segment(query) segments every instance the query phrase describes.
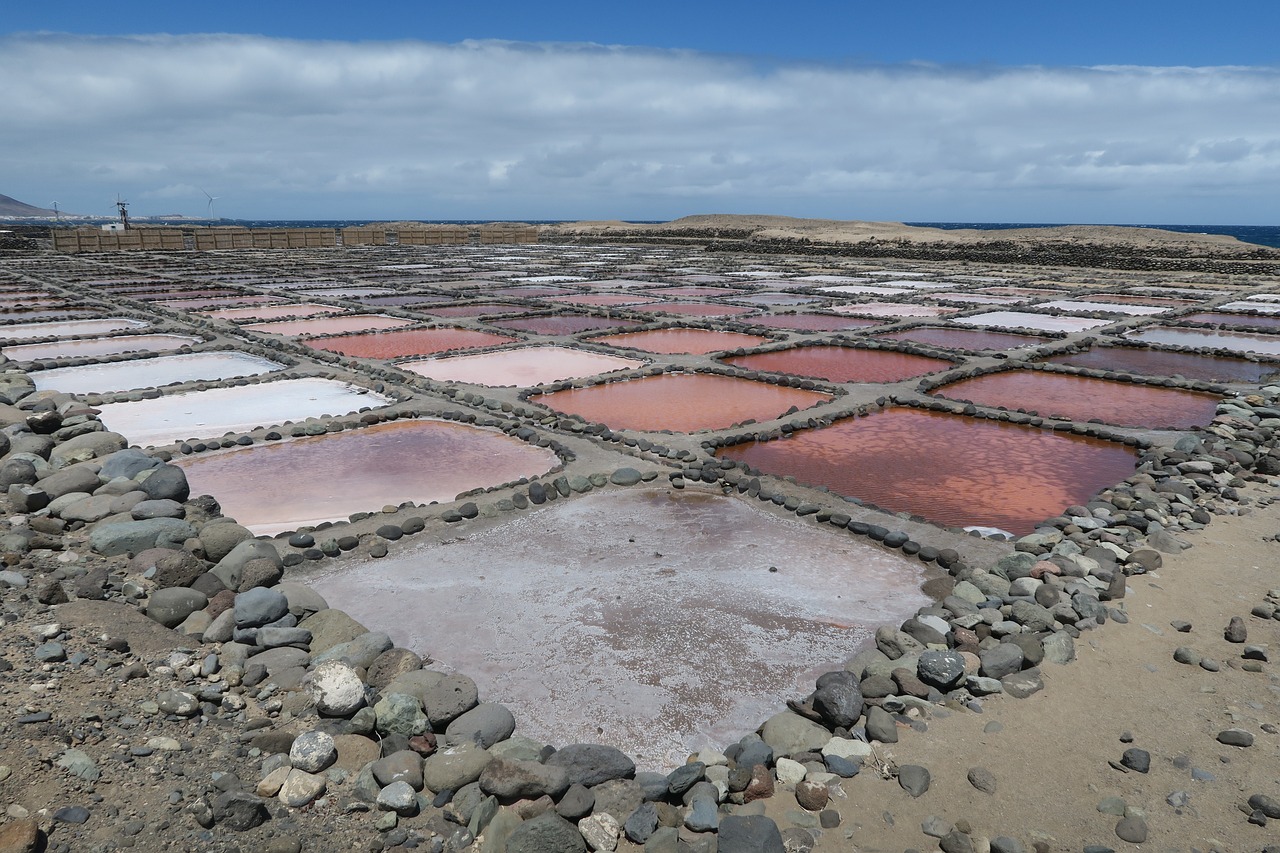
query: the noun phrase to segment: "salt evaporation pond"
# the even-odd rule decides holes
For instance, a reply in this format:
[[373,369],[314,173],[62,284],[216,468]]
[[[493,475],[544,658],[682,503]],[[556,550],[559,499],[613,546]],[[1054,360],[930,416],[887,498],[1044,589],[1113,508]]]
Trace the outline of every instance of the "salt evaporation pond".
[[322,335],[379,329],[393,328],[412,325],[414,321],[383,315],[350,315],[338,317],[328,317],[250,324],[240,327],[247,330],[283,335]]
[[19,361],[74,357],[93,357],[134,352],[159,352],[177,349],[184,346],[202,343],[203,338],[173,334],[154,334],[150,335],[124,335],[92,339],[72,340],[49,343],[6,346],[0,349],[0,353],[11,359]]
[[1084,368],[1112,370],[1135,374],[1170,377],[1179,376],[1189,380],[1258,383],[1280,371],[1280,363],[1262,363],[1236,358],[1126,347],[1096,347],[1084,352],[1058,355],[1045,359],[1046,362]]
[[489,315],[528,313],[531,309],[523,305],[502,303],[473,303],[466,305],[440,307],[430,306],[424,309],[424,312],[435,316],[451,318],[468,318]]
[[1175,319],[1183,322],[1253,327],[1267,329],[1280,329],[1280,317],[1242,314],[1235,313],[1199,312],[1182,316]]
[[1126,333],[1125,338],[1153,343],[1198,348],[1203,347],[1240,352],[1250,352],[1269,355],[1280,355],[1280,336],[1240,332],[1199,330],[1156,326]]
[[124,318],[98,318],[52,322],[29,323],[0,326],[0,339],[10,340],[51,337],[65,337],[106,334],[110,332],[147,327],[148,322]]
[[37,390],[54,390],[72,394],[104,393],[196,381],[210,381],[262,374],[284,369],[284,365],[269,359],[234,351],[220,351],[176,355],[35,371],[30,374]]
[[829,310],[839,313],[880,317],[936,317],[956,313],[959,309],[939,306],[904,303],[870,302],[833,306]]
[[557,336],[576,334],[587,331],[593,331],[637,325],[637,321],[586,315],[560,314],[561,315],[520,318],[496,321],[489,324],[498,328],[537,334]]
[[884,325],[883,321],[856,317],[847,317],[823,314],[801,314],[794,314],[754,317],[746,321],[749,325],[778,329],[786,329],[800,331],[841,331],[857,328]]
[[952,349],[972,351],[992,350],[999,351],[1034,346],[1047,342],[1050,338],[988,331],[939,327],[919,327],[876,335],[877,338],[900,341],[906,341]]
[[635,349],[658,354],[704,354],[757,345],[771,342],[768,338],[741,333],[687,328],[671,328],[650,330],[596,337],[593,342],[611,346]]
[[388,359],[404,356],[425,355],[457,349],[473,349],[513,342],[514,338],[491,333],[452,327],[382,332],[378,333],[315,338],[304,342],[308,347],[355,357]]
[[633,294],[629,295],[623,294],[599,293],[601,294],[577,294],[552,297],[544,300],[549,303],[604,307],[649,304],[662,301],[654,297]]
[[159,446],[190,438],[207,438],[326,415],[344,415],[362,409],[386,406],[391,400],[367,389],[336,381],[311,377],[172,394],[152,399],[101,404],[99,418],[109,430],[121,433],[133,444]]
[[193,494],[214,494],[226,515],[261,536],[345,519],[355,513],[410,501],[423,503],[452,501],[462,492],[546,474],[560,462],[554,451],[522,442],[499,431],[446,421],[419,419],[384,423],[352,431],[221,451],[178,460],[176,464],[185,469]]
[[1084,317],[1067,317],[1027,312],[1005,311],[995,311],[959,318],[953,318],[951,322],[967,325],[1012,328],[1026,328],[1044,331],[1077,332],[1112,324],[1116,320]]
[[397,644],[436,659],[435,665],[473,677],[484,699],[512,707],[520,733],[541,742],[614,744],[638,758],[643,769],[669,770],[683,764],[688,753],[733,742],[785,707],[785,700],[809,693],[816,674],[836,668],[868,642],[876,625],[901,620],[929,601],[920,591],[921,565],[854,538],[774,515],[736,498],[649,489],[592,494],[541,508],[489,529],[465,532],[465,541],[411,545],[386,557],[308,578],[309,585],[367,627],[387,632]]
[[201,312],[214,319],[229,320],[239,320],[248,319],[267,320],[288,317],[303,318],[321,315],[343,313],[344,309],[338,307],[313,303],[287,303],[276,305],[221,309],[207,312]]
[[826,427],[794,432],[789,438],[736,445],[716,451],[718,456],[740,461],[774,476],[792,476],[803,483],[830,488],[834,493],[871,502],[891,512],[910,512],[948,527],[990,526],[1022,536],[1033,531],[1037,523],[1061,513],[1066,506],[1086,503],[1094,494],[1132,474],[1138,454],[1122,444],[1001,422],[915,409],[895,408],[871,415],[847,419]]
[[510,386],[525,387],[642,367],[646,362],[566,347],[550,346],[517,347],[488,353],[402,362],[396,366],[438,381],[458,382],[489,386]]
[[686,432],[725,428],[747,420],[766,421],[780,417],[793,406],[802,409],[831,400],[831,395],[738,378],[700,374],[665,374],[633,380],[621,381],[541,395],[531,400],[560,412],[579,415],[592,422],[603,423],[615,429]]
[[952,361],[900,352],[849,347],[819,345],[723,358],[724,363],[747,369],[816,378],[838,383],[887,383],[900,381],[951,367]]
[[1153,315],[1163,313],[1171,309],[1166,307],[1125,304],[1086,300],[1061,299],[1042,303],[1036,307],[1053,309],[1070,312],[1114,313],[1135,316]]
[[758,309],[731,305],[703,303],[664,303],[647,306],[644,310],[651,312],[658,312],[690,316],[734,316],[750,313]]
[[1028,370],[1012,370],[978,376],[942,386],[932,393],[954,400],[966,400],[979,405],[1023,410],[1044,416],[1084,422],[1094,419],[1119,426],[1184,429],[1208,424],[1214,416],[1221,395],[1113,381],[1105,379]]

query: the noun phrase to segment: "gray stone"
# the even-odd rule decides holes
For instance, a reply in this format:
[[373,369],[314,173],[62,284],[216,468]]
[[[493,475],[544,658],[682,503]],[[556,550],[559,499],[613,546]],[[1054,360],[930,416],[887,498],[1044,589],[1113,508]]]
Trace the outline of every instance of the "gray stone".
[[318,656],[325,656],[330,649],[349,642],[368,633],[369,630],[342,610],[326,608],[308,616],[299,622],[299,626],[311,631],[313,636],[312,651]]
[[967,778],[971,785],[977,790],[987,794],[995,794],[997,783],[995,775],[988,769],[984,767],[974,767],[969,770],[967,774]]
[[294,768],[310,773],[317,773],[326,769],[337,760],[337,749],[333,738],[330,734],[320,731],[309,731],[296,737],[289,751],[290,762]]
[[101,523],[94,527],[89,537],[90,548],[104,556],[114,556],[139,553],[152,548],[168,548],[176,550],[188,539],[194,537],[197,530],[185,520],[166,518],[152,519]]
[[[134,520],[143,520],[157,518],[184,518],[186,511],[184,505],[172,500],[165,499],[161,500],[148,500],[128,501],[132,504],[129,512]],[[113,505],[121,499],[113,498]]]
[[589,788],[614,779],[629,779],[635,775],[635,764],[630,758],[614,747],[596,744],[572,744],[561,749],[547,759],[546,764],[565,768],[568,772],[570,784],[581,784]]
[[435,793],[445,790],[455,790],[478,780],[492,758],[488,751],[478,745],[470,743],[464,743],[438,751],[424,760],[423,774],[425,786]]
[[38,481],[39,487],[46,493],[51,501],[64,495],[78,492],[92,494],[101,484],[98,473],[87,466],[79,465],[49,474]]
[[897,724],[893,716],[879,706],[872,706],[867,709],[865,728],[868,740],[884,743],[894,743],[898,742]]
[[[316,656],[318,660],[341,659],[358,668],[367,670],[379,656],[393,647],[393,643],[387,634],[380,632],[365,632],[351,640],[331,646]],[[326,611],[336,613],[341,611]]]
[[151,456],[137,448],[126,448],[100,458],[101,467],[98,476],[108,481],[118,478],[133,479],[137,474],[163,464],[162,460]]
[[424,786],[423,770],[424,760],[419,754],[411,750],[406,749],[397,751],[372,763],[370,768],[374,777],[380,785],[386,786],[396,782],[405,782],[416,791],[421,791]]
[[898,768],[898,780],[901,787],[914,798],[922,796],[929,788],[931,780],[930,773],[926,768],[916,765],[903,765]]
[[684,826],[694,832],[712,832],[718,828],[720,817],[716,801],[710,797],[696,797],[691,803],[691,807],[684,821]]
[[506,841],[506,853],[573,853],[586,850],[586,845],[581,835],[575,827],[563,818],[553,812],[547,812],[519,825]]
[[620,823],[611,815],[604,813],[585,818],[578,823],[578,829],[586,842],[589,850],[596,851],[605,851],[609,853],[615,850],[622,830]]
[[498,703],[482,703],[451,721],[445,731],[448,741],[452,742],[456,739],[473,739],[487,748],[511,736],[515,727],[515,719],[509,709]]
[[717,841],[717,853],[786,853],[780,832],[775,822],[765,815],[727,815],[720,822]]
[[147,616],[167,628],[173,628],[180,624],[195,611],[201,610],[208,605],[208,598],[197,590],[186,587],[171,587],[157,590],[149,597],[146,612]]
[[1241,644],[1247,642],[1247,628],[1242,618],[1238,616],[1232,616],[1228,625],[1224,630],[1224,639],[1228,642],[1237,644]]
[[327,661],[316,666],[308,678],[308,687],[317,709],[321,714],[340,717],[349,717],[365,705],[364,684],[351,666],[341,661]]
[[1135,815],[1122,818],[1115,827],[1115,834],[1124,841],[1137,844],[1147,841],[1148,831],[1146,823],[1141,817]]
[[258,587],[238,594],[235,599],[234,607],[236,627],[241,628],[250,628],[264,626],[279,620],[288,613],[288,602],[286,597],[273,589]]
[[762,740],[773,749],[775,756],[788,756],[801,753],[821,750],[831,738],[831,732],[823,726],[804,717],[789,711],[784,711],[770,718],[762,727],[761,734]]
[[419,809],[418,799],[415,791],[407,782],[397,781],[383,788],[377,796],[377,806],[383,811],[393,811],[397,814],[404,816],[416,815]]
[[1220,732],[1217,736],[1217,742],[1227,745],[1247,748],[1252,746],[1255,738],[1253,734],[1245,730],[1237,728],[1232,728]]
[[1044,660],[1057,665],[1064,665],[1075,659],[1076,655],[1073,636],[1064,631],[1058,631],[1046,637],[1041,641],[1044,653]]
[[979,652],[979,658],[981,663],[980,672],[985,677],[998,679],[1020,671],[1024,662],[1024,656],[1020,647],[1012,643],[1002,642],[991,648]]
[[813,706],[827,724],[833,728],[851,728],[856,725],[863,711],[864,698],[859,686],[858,676],[854,673],[846,671],[835,671],[824,674],[817,679],[817,688],[813,697]]
[[614,471],[610,478],[610,482],[616,485],[627,486],[635,485],[641,482],[642,476],[635,468],[623,467]]
[[186,501],[190,496],[190,491],[184,469],[172,465],[164,464],[155,468],[150,469],[140,480],[138,488],[147,494],[148,498],[156,500],[166,499],[182,502]]
[[206,524],[200,533],[199,537],[204,548],[205,557],[212,562],[217,563],[229,555],[236,546],[243,542],[251,540],[255,537],[247,528],[233,522],[219,522]]
[[1044,685],[1038,670],[1030,669],[1021,672],[1012,674],[1000,679],[1004,692],[1016,698],[1025,698],[1043,689]]
[[420,656],[408,649],[393,647],[379,654],[368,667],[366,678],[369,685],[375,688],[384,688],[401,675],[420,669],[423,662]]
[[375,704],[374,709],[377,716],[376,730],[383,734],[399,734],[412,737],[430,730],[427,717],[418,698],[412,695],[403,693],[387,693]]
[[400,692],[417,696],[423,705],[433,730],[445,729],[448,723],[478,704],[478,690],[474,682],[468,677],[455,674],[447,674],[432,670],[418,670],[402,675],[385,688],[385,692]]
[[593,813],[609,813],[621,823],[645,800],[644,791],[638,783],[631,779],[614,779],[603,782],[591,789],[595,799]]
[[272,561],[275,566],[282,566],[282,560],[275,547],[268,543],[256,539],[238,543],[232,551],[215,565],[211,571],[229,590],[240,590],[245,566],[250,561],[256,559],[266,559]]
[[[592,790],[580,785],[571,785],[560,799],[556,807],[557,813],[569,820],[577,821],[591,813],[595,805],[595,795]],[[482,789],[484,784],[482,775]]]
[[545,795],[558,800],[570,787],[568,771],[562,767],[545,765],[538,762],[496,758],[485,767],[478,780],[481,790],[498,798],[500,802],[508,803],[523,799],[535,800]]
[[162,691],[158,694],[155,701],[161,712],[178,716],[187,717],[193,716],[199,713],[200,705],[196,697],[184,691],[170,689]]
[[658,816],[656,808],[652,802],[643,802],[627,819],[622,827],[625,835],[632,843],[644,844],[658,827]]
[[318,612],[328,609],[328,604],[316,591],[309,586],[296,582],[287,581],[277,584],[275,589],[286,596],[291,614],[300,620],[304,619]]
[[245,792],[234,790],[219,795],[212,802],[212,815],[220,826],[239,832],[247,831],[260,825],[270,817],[265,802],[262,798]]
[[289,773],[278,794],[278,799],[285,805],[295,808],[300,808],[312,802],[324,793],[326,786],[326,780],[324,775],[313,774],[297,768],[292,768]]
[[921,654],[917,666],[917,676],[926,684],[945,692],[956,686],[965,678],[965,660],[955,651],[928,650]]

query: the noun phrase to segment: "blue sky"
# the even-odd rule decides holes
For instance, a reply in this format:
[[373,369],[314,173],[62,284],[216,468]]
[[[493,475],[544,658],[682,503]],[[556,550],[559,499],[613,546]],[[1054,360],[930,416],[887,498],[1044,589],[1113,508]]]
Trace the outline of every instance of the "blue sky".
[[996,2],[975,3],[671,2],[308,3],[298,14],[278,3],[21,4],[0,18],[0,75],[13,95],[0,103],[0,192],[43,207],[56,197],[63,209],[106,214],[117,192],[131,199],[135,213],[204,213],[209,191],[221,216],[250,218],[668,218],[700,212],[751,212],[856,219],[1274,224],[1280,221],[1274,200],[1280,167],[1280,3]]

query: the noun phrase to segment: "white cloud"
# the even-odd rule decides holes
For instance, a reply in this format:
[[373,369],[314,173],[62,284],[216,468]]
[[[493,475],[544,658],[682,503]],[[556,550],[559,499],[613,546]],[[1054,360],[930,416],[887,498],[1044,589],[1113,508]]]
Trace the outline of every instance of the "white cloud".
[[1269,192],[1280,176],[1280,72],[1272,68],[955,68],[921,65],[872,67],[783,64],[763,69],[744,59],[686,52],[579,45],[471,42],[457,44],[308,42],[230,35],[111,38],[31,35],[0,39],[0,75],[7,92],[0,104],[0,146],[7,164],[0,192],[22,199],[71,198],[83,212],[108,212],[116,193],[138,198],[137,212],[204,211],[202,187],[221,197],[219,214],[241,217],[666,217],[708,211],[772,212],[851,218],[1245,222],[1274,217]]

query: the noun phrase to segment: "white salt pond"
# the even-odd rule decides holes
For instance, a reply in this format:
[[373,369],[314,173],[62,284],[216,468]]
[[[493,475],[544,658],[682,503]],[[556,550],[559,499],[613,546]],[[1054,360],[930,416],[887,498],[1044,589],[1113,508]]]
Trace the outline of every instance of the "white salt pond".
[[591,494],[538,509],[485,530],[455,524],[453,539],[395,550],[390,556],[322,573],[308,581],[331,603],[373,630],[386,631],[396,642],[476,680],[482,700],[506,703],[517,716],[517,733],[550,743],[596,742],[614,745],[638,757],[643,768],[670,770],[697,748],[728,745],[812,689],[815,675],[837,668],[871,638],[875,625],[901,620],[929,601],[921,592],[922,564],[838,533],[771,514],[735,497],[653,489]]
[[490,386],[511,386],[524,387],[630,369],[643,366],[644,360],[631,359],[557,346],[534,346],[479,354],[436,358],[402,362],[396,366],[438,381],[459,382]]
[[1153,343],[1189,347],[1205,347],[1245,353],[1250,352],[1268,355],[1280,355],[1280,335],[1274,335],[1240,332],[1186,329],[1182,328],[1156,326],[1126,333],[1125,338]]
[[390,403],[389,399],[366,389],[337,381],[317,378],[300,378],[234,387],[185,392],[152,399],[103,404],[99,407],[101,420],[109,430],[121,433],[133,444],[159,446],[190,438],[213,438],[231,432],[243,432],[262,426],[271,426],[323,415],[343,415],[365,408],[381,407]]
[[198,337],[173,334],[154,334],[150,335],[124,335],[36,344],[13,345],[0,348],[0,353],[11,359],[19,361],[73,357],[94,357],[140,351],[164,351],[177,349],[183,346],[201,343],[203,339]]
[[1112,320],[1084,317],[1064,317],[1028,312],[1006,311],[993,311],[961,318],[953,318],[950,322],[974,326],[988,326],[1000,328],[1027,328],[1047,331],[1076,332],[1111,324],[1116,321]]
[[1071,312],[1083,312],[1112,313],[1138,316],[1159,314],[1169,311],[1168,307],[1151,306],[1083,300],[1074,300],[1065,299],[1055,300],[1041,304],[1036,307],[1056,309]]
[[285,365],[272,360],[236,351],[219,351],[165,356],[110,363],[58,368],[36,371],[30,374],[38,391],[53,390],[71,394],[102,393],[163,386],[169,384],[204,380],[208,381],[263,374],[283,369]]
[[50,337],[67,337],[108,333],[128,329],[142,328],[148,326],[148,322],[125,318],[95,318],[91,319],[29,323],[0,326],[0,339],[9,340]]

